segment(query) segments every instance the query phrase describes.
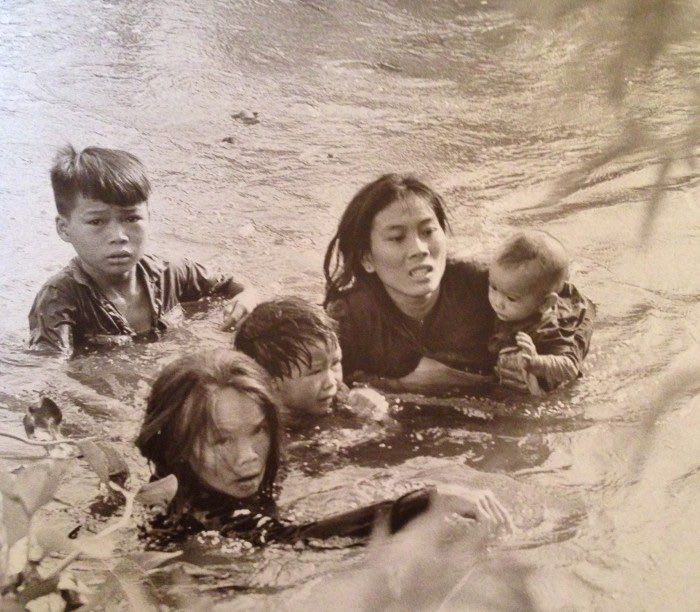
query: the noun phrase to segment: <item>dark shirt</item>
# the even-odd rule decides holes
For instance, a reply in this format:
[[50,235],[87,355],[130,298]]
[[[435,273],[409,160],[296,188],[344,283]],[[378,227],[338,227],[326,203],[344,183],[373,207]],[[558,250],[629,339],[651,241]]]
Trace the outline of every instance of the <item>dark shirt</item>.
[[[64,268],[45,283],[37,294],[29,315],[30,347],[71,355],[75,347],[93,344],[122,344],[130,341],[137,335],[124,317],[80,265],[76,257]],[[183,315],[180,303],[194,301],[207,296],[219,295],[231,297],[242,291],[243,286],[228,276],[210,274],[202,265],[186,260],[167,261],[147,254],[136,265],[137,282],[146,289],[152,313],[152,333],[157,334],[181,320]]]
[[449,259],[440,287],[440,294],[434,307],[421,323],[399,311],[379,280],[363,281],[327,306],[328,314],[338,321],[340,343],[343,355],[343,369],[347,380],[357,371],[372,375],[390,378],[400,378],[414,371],[422,357],[431,357],[451,367],[472,372],[490,373],[495,363],[495,356],[488,351],[488,341],[492,333],[495,315],[488,300],[488,270],[484,265],[471,261]]
[[364,540],[370,536],[376,520],[381,516],[388,516],[391,533],[396,532],[411,520],[429,508],[434,489],[426,488],[415,490],[394,500],[385,500],[323,519],[300,525],[283,520],[279,517],[276,505],[271,496],[260,493],[248,499],[239,500],[207,487],[200,490],[184,503],[174,500],[168,513],[157,515],[144,534],[150,548],[169,548],[202,531],[216,530],[226,537],[236,537],[247,541],[256,546],[262,546],[273,542],[284,543],[340,537]]
[[[525,321],[513,322],[496,321],[494,333],[489,343],[489,350],[496,355],[503,349],[516,346],[515,338],[516,332],[525,332],[531,337],[539,355],[556,355],[570,359],[580,377],[583,360],[588,353],[596,312],[595,305],[587,298],[579,293],[575,286],[567,282],[560,292],[555,306],[543,314],[539,312]],[[545,384],[546,378],[538,378],[541,385],[548,391],[551,385]]]

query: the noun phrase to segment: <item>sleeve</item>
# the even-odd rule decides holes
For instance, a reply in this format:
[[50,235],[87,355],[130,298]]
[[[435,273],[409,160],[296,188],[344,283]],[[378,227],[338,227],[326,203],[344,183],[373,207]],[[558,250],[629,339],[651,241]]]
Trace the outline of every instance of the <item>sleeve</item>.
[[28,317],[30,334],[29,345],[31,349],[57,354],[61,354],[68,357],[72,356],[74,344],[74,329],[76,325],[77,306],[62,292],[53,285],[45,285],[36,296]]
[[594,304],[583,297],[584,301],[578,308],[578,312],[573,315],[560,320],[551,330],[543,330],[534,337],[535,344],[540,355],[555,355],[569,358],[575,367],[578,375],[581,370],[581,365],[588,352],[593,330],[593,324],[595,319],[596,311]]
[[381,517],[387,517],[391,533],[395,533],[416,517],[428,509],[435,490],[431,488],[425,488],[410,492],[395,500],[387,500],[323,519],[298,527],[294,534],[294,539],[306,539],[310,538],[323,539],[335,536],[342,537],[365,538],[370,535],[377,519]]
[[545,390],[550,391],[562,384],[574,380],[578,377],[580,371],[579,367],[569,355],[539,355],[531,360],[529,371],[536,376],[541,385]]
[[178,290],[178,300],[184,302],[196,301],[205,297],[214,296],[233,297],[243,291],[244,286],[232,277],[221,274],[212,274],[201,264],[184,259],[177,263],[173,264]]

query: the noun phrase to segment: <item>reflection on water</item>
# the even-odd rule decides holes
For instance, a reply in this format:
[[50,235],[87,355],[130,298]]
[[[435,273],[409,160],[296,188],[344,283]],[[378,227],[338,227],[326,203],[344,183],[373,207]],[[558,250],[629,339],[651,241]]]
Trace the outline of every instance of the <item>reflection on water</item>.
[[[583,495],[588,517],[569,541],[535,547],[526,553],[537,568],[533,583],[546,607],[655,608],[699,600],[692,569],[699,553],[687,537],[697,526],[697,398],[684,400],[658,424],[647,467],[638,483],[629,482],[626,460],[634,445],[650,380],[688,344],[697,321],[698,277],[689,263],[697,259],[697,173],[689,170],[676,180],[649,251],[638,249],[639,212],[655,174],[653,163],[645,159],[615,168],[556,208],[534,209],[555,177],[599,151],[615,127],[609,112],[598,104],[596,83],[571,93],[558,78],[576,32],[543,32],[512,16],[509,2],[253,2],[109,2],[13,0],[0,5],[0,137],[0,196],[2,204],[0,263],[0,423],[15,434],[21,431],[19,412],[41,392],[55,397],[64,410],[67,435],[94,433],[116,440],[146,475],[130,444],[138,425],[148,384],[161,366],[187,350],[226,345],[231,337],[216,330],[221,305],[193,314],[186,327],[171,332],[161,341],[57,364],[24,352],[27,312],[40,283],[69,260],[70,249],[56,238],[47,169],[55,148],[69,141],[80,147],[93,144],[129,149],[144,159],[154,180],[152,250],[164,253],[177,251],[226,270],[237,271],[265,290],[321,297],[321,255],[348,197],[365,181],[389,170],[417,172],[444,194],[451,208],[455,250],[485,254],[512,226],[542,227],[562,238],[576,256],[577,284],[599,305],[599,320],[585,378],[573,388],[543,402],[478,396],[431,408],[404,402],[396,430],[321,432],[291,452],[290,494],[347,483],[340,505],[362,498],[352,485],[364,474],[379,476],[383,467],[409,472],[418,468],[405,459],[439,457]],[[665,128],[685,116],[679,84],[669,73],[640,103]],[[337,567],[340,553],[313,552],[311,562]],[[563,100],[574,96],[580,104],[577,118],[565,114]],[[255,113],[258,123],[238,121],[233,115]],[[287,584],[279,567],[269,583]]]

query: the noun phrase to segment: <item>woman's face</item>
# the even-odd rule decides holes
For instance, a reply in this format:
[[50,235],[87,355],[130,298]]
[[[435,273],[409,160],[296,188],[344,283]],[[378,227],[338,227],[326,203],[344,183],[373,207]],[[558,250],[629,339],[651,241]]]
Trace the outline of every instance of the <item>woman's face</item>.
[[394,301],[399,303],[406,299],[427,297],[438,290],[446,266],[447,238],[430,204],[423,198],[411,193],[404,198],[394,202],[379,212],[374,218],[370,234],[370,251],[364,255],[362,263],[366,271],[371,273],[375,272]]
[[208,432],[204,432],[190,464],[196,474],[207,484],[217,490],[237,498],[249,497],[257,492],[263,479],[270,446],[270,436],[263,410],[256,400],[230,387],[218,388],[214,393],[213,417],[214,425]]

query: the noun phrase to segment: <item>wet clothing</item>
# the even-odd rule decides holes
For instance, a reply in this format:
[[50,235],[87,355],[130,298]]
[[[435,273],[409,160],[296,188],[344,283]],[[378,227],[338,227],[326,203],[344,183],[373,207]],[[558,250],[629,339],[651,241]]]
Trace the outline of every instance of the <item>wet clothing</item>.
[[[81,266],[77,257],[45,283],[38,293],[29,314],[30,347],[71,355],[75,347],[93,344],[124,344],[134,339],[137,335],[124,317]],[[136,265],[137,280],[146,290],[151,308],[152,328],[150,334],[156,335],[181,320],[184,315],[179,303],[193,301],[208,296],[218,295],[232,297],[243,291],[243,286],[230,277],[210,274],[202,265],[186,260],[167,261],[147,254]]]
[[380,281],[374,277],[361,281],[327,306],[327,312],[339,323],[339,338],[343,356],[343,370],[347,380],[351,380],[353,374],[360,371],[372,375],[390,378],[400,378],[414,371],[422,357],[430,357],[454,368],[471,372],[489,374],[495,364],[495,356],[488,351],[488,342],[493,330],[495,315],[488,300],[488,270],[484,265],[468,260],[448,260],[436,304],[423,321],[416,320],[401,312],[387,293]]
[[176,510],[177,503],[171,505],[170,511],[155,518],[145,534],[149,547],[162,549],[179,545],[190,536],[200,532],[214,530],[225,537],[240,538],[256,546],[262,546],[272,542],[289,543],[335,537],[365,539],[369,536],[378,517],[387,515],[392,534],[428,508],[435,489],[426,488],[413,491],[394,500],[382,501],[344,513],[309,523],[298,525],[285,521],[279,517],[276,505],[271,495],[260,493],[246,500],[240,500],[204,486],[185,505]]
[[588,351],[591,338],[596,311],[595,305],[587,298],[581,295],[572,283],[566,283],[553,307],[544,313],[538,313],[525,321],[515,322],[497,321],[493,335],[489,343],[489,350],[497,355],[501,350],[517,346],[514,338],[517,332],[525,332],[531,337],[541,359],[535,357],[529,370],[536,377],[540,387],[546,391],[551,391],[562,383],[570,381],[582,375],[582,363]]

